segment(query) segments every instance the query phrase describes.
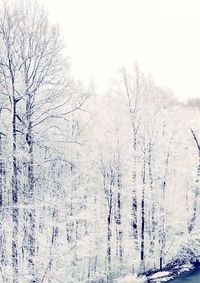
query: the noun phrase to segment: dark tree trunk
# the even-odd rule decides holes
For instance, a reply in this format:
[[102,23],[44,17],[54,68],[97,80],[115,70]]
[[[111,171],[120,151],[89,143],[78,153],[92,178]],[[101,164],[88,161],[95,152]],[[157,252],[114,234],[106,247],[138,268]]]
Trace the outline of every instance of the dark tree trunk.
[[[26,123],[27,127],[26,132],[26,141],[28,154],[27,167],[27,184],[28,182],[26,197],[26,203],[28,206],[25,210],[25,217],[24,215],[26,230],[25,241],[27,245],[25,249],[27,254],[29,276],[32,278],[30,282],[35,282],[35,275],[36,277],[35,270],[35,219],[34,196],[34,184],[35,186],[34,168],[33,144],[32,120],[31,122],[32,114],[32,106],[31,95],[28,93],[26,93],[26,100],[27,98],[26,107]],[[28,88],[28,83],[26,83],[26,84]]]
[[110,187],[109,192],[108,208],[107,225],[107,254],[108,270],[108,279],[110,278],[111,272],[111,238],[112,234],[111,227],[112,209],[112,192]]
[[168,168],[169,162],[169,158],[170,154],[168,150],[166,161],[165,159],[165,172],[162,184],[162,189],[161,187],[162,192],[161,201],[161,207],[160,212],[161,222],[160,237],[159,242],[160,240],[160,270],[164,269],[163,268],[163,259],[164,250],[166,242],[166,237],[165,220],[165,197],[167,184]]
[[107,282],[111,282],[111,263],[112,259],[111,250],[111,245],[112,229],[111,225],[112,219],[113,199],[113,192],[114,178],[114,174],[113,169],[111,164],[110,163],[110,168],[107,169],[108,170],[106,173],[106,168],[104,166],[103,171],[103,176],[104,188],[105,196],[107,203],[107,245],[106,258],[106,262]]
[[145,193],[146,175],[146,154],[144,151],[143,172],[143,177],[142,181],[143,181],[142,191],[141,208],[141,254],[140,258],[141,262],[141,271],[144,272],[145,266],[144,260],[145,256],[144,252],[145,236]]
[[32,277],[32,282],[36,282],[34,281],[35,275],[35,261],[34,263],[35,255],[35,219],[34,198],[34,169],[33,148],[33,139],[31,131],[31,125],[28,131],[28,139],[27,137],[28,151],[29,156],[28,165],[28,202],[30,206],[28,210],[27,216],[28,234],[28,264],[29,272]]
[[116,204],[115,219],[116,225],[117,245],[117,256],[119,256],[120,264],[120,270],[122,269],[123,263],[123,250],[122,246],[123,234],[121,216],[121,195],[122,183],[121,179],[120,164],[119,166],[120,161],[118,157],[117,175],[117,193]]
[[17,159],[16,152],[17,146],[16,148],[17,143],[17,139],[16,118],[16,101],[17,100],[13,99],[13,103],[12,124],[12,134],[13,138],[12,145],[12,165],[13,169],[12,176],[12,202],[13,206],[12,217],[13,221],[12,248],[12,255],[13,275],[13,283],[18,283],[19,281],[18,259],[18,224],[19,210],[17,206],[18,204],[18,178]]
[[188,226],[188,231],[189,233],[193,230],[195,226],[195,222],[197,217],[197,211],[199,202],[200,186],[199,188],[200,178],[200,144],[196,134],[195,133],[191,128],[191,132],[197,148],[198,156],[198,160],[197,174],[194,191],[194,198],[193,209],[192,216],[190,222]]
[[135,249],[138,250],[138,227],[137,212],[138,208],[137,199],[136,180],[136,164],[137,166],[136,157],[136,150],[137,152],[136,145],[136,133],[134,133],[133,146],[134,153],[133,154],[133,164],[132,187],[133,185],[132,194],[132,227],[133,237],[135,245]]
[[[6,242],[5,229],[3,226],[3,221],[5,218],[4,211],[2,208],[4,204],[4,196],[5,170],[5,164],[3,160],[3,136],[4,136],[0,131],[0,211],[1,209],[0,218],[0,262],[2,266],[5,266],[6,264]],[[2,271],[3,273],[3,269],[2,267]]]
[[2,207],[3,203],[3,169],[4,165],[3,167],[2,151],[2,134],[0,131],[0,208]]
[[153,186],[153,181],[152,164],[152,147],[151,143],[149,143],[148,154],[148,164],[149,178],[150,192],[151,200],[150,217],[149,221],[150,223],[150,227],[149,231],[150,237],[150,248],[149,250],[151,257],[154,253],[155,247],[156,229],[155,211],[155,202]]

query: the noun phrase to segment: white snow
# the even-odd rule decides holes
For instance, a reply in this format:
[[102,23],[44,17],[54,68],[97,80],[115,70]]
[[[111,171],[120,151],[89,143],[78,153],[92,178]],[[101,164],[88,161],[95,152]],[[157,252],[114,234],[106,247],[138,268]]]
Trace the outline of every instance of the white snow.
[[164,272],[158,272],[149,277],[149,279],[153,279],[162,278],[170,275],[170,272],[166,271],[162,271]]
[[142,276],[143,277],[139,277],[136,275],[127,275],[127,276],[116,279],[117,280],[113,282],[118,283],[146,283],[147,281],[146,277]]

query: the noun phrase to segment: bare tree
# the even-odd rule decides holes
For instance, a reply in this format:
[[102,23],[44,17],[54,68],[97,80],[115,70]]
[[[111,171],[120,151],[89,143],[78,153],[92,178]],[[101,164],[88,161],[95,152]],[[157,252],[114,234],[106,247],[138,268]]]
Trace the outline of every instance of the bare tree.
[[197,137],[197,135],[192,128],[191,130],[190,128],[192,136],[196,146],[198,155],[198,162],[196,178],[195,186],[194,191],[194,198],[193,209],[192,216],[190,220],[190,222],[188,228],[189,233],[193,230],[195,226],[195,222],[197,217],[198,201],[200,192],[199,184],[200,180],[200,143]]
[[53,120],[66,121],[66,117],[78,110],[82,110],[83,105],[90,95],[91,91],[84,91],[81,85],[73,81],[69,74],[69,64],[64,55],[64,45],[58,28],[50,24],[46,13],[42,7],[35,2],[22,1],[17,4],[4,4],[4,8],[1,13],[0,24],[0,43],[2,50],[0,60],[1,68],[0,72],[1,88],[2,93],[7,99],[10,104],[8,108],[10,115],[12,127],[12,177],[13,229],[12,255],[13,263],[13,277],[15,282],[19,282],[18,254],[19,250],[18,245],[18,225],[19,211],[18,207],[20,186],[19,181],[19,176],[20,172],[19,167],[18,153],[22,146],[25,151],[23,158],[26,165],[27,177],[26,189],[23,196],[23,200],[27,208],[24,209],[25,228],[23,246],[23,253],[27,258],[29,274],[34,282],[36,276],[35,267],[35,224],[34,191],[36,180],[34,172],[34,148],[37,142],[36,137],[36,133],[42,132],[42,126],[49,124]]
[[121,69],[121,73],[123,84],[122,92],[125,92],[125,96],[127,100],[127,106],[129,113],[132,131],[132,145],[133,153],[132,186],[132,214],[133,218],[132,223],[132,228],[133,236],[135,244],[135,248],[138,249],[138,226],[137,219],[138,215],[137,213],[138,209],[137,196],[136,179],[137,179],[136,173],[137,163],[137,134],[139,129],[140,121],[140,112],[139,110],[140,106],[139,104],[143,93],[142,75],[137,65],[135,65],[134,74],[132,75],[128,74],[124,67]]

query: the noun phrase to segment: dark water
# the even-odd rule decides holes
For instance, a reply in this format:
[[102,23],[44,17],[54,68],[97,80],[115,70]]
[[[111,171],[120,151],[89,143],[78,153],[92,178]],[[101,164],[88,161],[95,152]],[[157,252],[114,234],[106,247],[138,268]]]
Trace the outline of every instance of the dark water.
[[200,283],[200,269],[197,270],[192,272],[180,278],[170,281],[170,283]]

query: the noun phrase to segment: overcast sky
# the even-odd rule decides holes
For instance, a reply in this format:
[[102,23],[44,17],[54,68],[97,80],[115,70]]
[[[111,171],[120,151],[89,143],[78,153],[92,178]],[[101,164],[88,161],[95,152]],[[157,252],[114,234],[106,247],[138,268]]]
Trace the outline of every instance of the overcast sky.
[[114,76],[121,65],[132,65],[137,62],[142,70],[153,75],[154,80],[161,86],[166,86],[172,89],[177,97],[182,100],[194,97],[200,97],[200,0],[40,0],[48,10],[54,22],[59,23],[68,47],[68,54],[71,58],[74,73],[80,78],[87,81],[91,78],[96,82],[97,86],[105,88],[109,81],[110,77]]

